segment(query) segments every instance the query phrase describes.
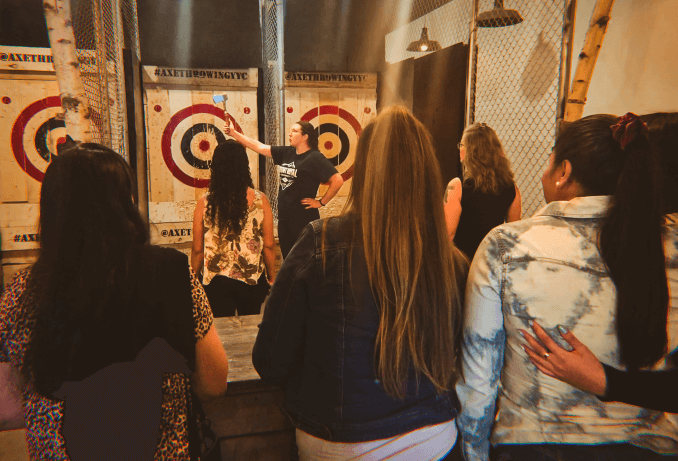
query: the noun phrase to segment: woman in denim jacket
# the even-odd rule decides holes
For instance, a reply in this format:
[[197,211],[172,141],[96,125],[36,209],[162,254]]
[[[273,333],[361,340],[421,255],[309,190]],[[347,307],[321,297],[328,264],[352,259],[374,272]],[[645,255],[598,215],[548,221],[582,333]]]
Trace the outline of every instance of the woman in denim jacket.
[[283,406],[296,428],[300,459],[405,460],[438,460],[444,458],[456,441],[455,417],[459,406],[453,387],[455,379],[455,347],[465,273],[464,258],[448,241],[442,200],[443,190],[437,162],[427,130],[405,108],[386,109],[364,131],[357,146],[353,184],[346,211],[341,217],[316,221],[307,226],[282,266],[268,301],[253,352],[253,362],[262,379],[278,384],[286,391]]
[[[542,180],[547,206],[529,219],[496,227],[482,242],[471,265],[467,287],[462,350],[463,380],[456,385],[463,410],[458,420],[466,461],[487,460],[490,440],[495,447],[497,460],[607,460],[640,461],[663,460],[678,453],[678,421],[674,416],[621,403],[600,401],[594,396],[539,372],[523,349],[521,334],[537,321],[555,341],[561,341],[558,331],[575,333],[601,359],[617,369],[666,368],[668,352],[678,347],[678,304],[669,297],[669,284],[673,293],[678,292],[678,266],[672,263],[678,255],[678,233],[665,227],[660,198],[661,180],[658,155],[649,146],[646,126],[632,113],[620,118],[610,115],[593,115],[571,123],[558,138]],[[542,358],[551,361],[553,350],[545,350]]]

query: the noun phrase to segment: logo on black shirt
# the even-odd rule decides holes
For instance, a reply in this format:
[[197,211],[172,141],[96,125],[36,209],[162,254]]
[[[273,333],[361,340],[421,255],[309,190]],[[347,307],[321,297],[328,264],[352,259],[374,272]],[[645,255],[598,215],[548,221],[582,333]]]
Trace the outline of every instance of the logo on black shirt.
[[278,166],[281,188],[283,190],[290,186],[294,183],[297,176],[297,170],[294,161],[290,163],[284,163]]

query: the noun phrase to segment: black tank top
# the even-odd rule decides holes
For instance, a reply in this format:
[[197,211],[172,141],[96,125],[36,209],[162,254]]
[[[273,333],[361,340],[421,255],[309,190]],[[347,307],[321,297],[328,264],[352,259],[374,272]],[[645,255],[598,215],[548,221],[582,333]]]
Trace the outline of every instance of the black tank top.
[[462,212],[454,240],[455,245],[461,250],[472,260],[479,245],[485,236],[495,227],[504,223],[508,210],[516,197],[515,184],[501,186],[497,193],[487,193],[476,190],[474,180],[470,178],[463,181],[461,202]]

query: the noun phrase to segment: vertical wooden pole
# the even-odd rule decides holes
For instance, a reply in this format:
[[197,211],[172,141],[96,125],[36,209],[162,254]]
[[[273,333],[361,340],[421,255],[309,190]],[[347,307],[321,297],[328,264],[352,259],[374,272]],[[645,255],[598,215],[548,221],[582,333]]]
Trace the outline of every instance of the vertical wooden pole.
[[91,113],[90,106],[86,96],[79,70],[79,63],[75,51],[75,39],[72,26],[70,0],[44,0],[43,5],[57,79],[65,118],[66,130],[72,138],[79,141],[88,142],[92,141],[92,128],[90,123]]
[[469,47],[469,56],[467,76],[466,101],[464,126],[466,127],[475,121],[475,86],[476,80],[475,76],[476,72],[477,56],[477,29],[478,29],[476,21],[479,9],[479,0],[474,0],[472,7],[472,19],[470,28]]
[[563,127],[563,120],[569,93],[571,74],[573,47],[573,42],[577,4],[577,0],[565,0],[565,10],[563,20],[563,24],[561,50],[561,60],[559,86],[556,133],[556,137],[559,135]]
[[564,120],[568,122],[574,121],[580,119],[583,113],[584,106],[588,89],[598,56],[600,51],[610,18],[611,10],[615,0],[597,0],[591,18],[582,50],[580,54],[571,89],[565,109]]

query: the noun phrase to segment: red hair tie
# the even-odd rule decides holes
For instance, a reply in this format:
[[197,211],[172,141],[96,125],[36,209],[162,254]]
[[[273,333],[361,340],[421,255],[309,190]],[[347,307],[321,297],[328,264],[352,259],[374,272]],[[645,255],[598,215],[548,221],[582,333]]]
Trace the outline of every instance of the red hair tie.
[[636,135],[640,133],[647,137],[648,135],[648,129],[644,122],[634,113],[628,112],[619,119],[618,123],[610,127],[612,128],[614,139],[619,143],[622,149],[625,149],[628,144],[635,139]]

